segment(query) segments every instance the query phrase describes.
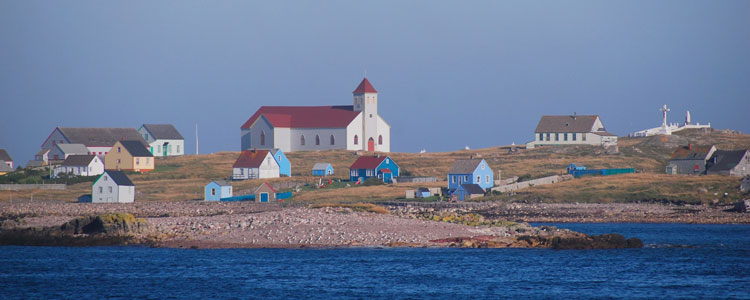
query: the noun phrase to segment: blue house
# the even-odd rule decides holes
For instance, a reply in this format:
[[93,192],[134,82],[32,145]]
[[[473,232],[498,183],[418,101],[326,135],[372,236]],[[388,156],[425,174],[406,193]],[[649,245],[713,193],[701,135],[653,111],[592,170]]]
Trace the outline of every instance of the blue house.
[[358,181],[363,182],[371,177],[376,177],[387,183],[392,183],[394,178],[399,177],[399,167],[394,161],[387,156],[381,156],[366,156],[360,157],[350,166],[350,181],[354,182]]
[[494,183],[494,178],[493,171],[484,159],[460,159],[455,161],[453,165],[450,169],[447,176],[448,182],[448,190],[454,190],[463,184],[476,184],[486,190],[493,187]]
[[279,166],[279,175],[281,176],[285,175],[289,177],[291,177],[291,164],[287,157],[285,155],[279,148],[271,150],[270,151],[274,158],[277,162]]
[[332,175],[334,174],[334,170],[333,166],[329,163],[315,163],[312,169],[312,175],[315,176],[327,176]]
[[205,186],[205,194],[204,201],[218,201],[223,198],[227,198],[232,197],[232,186],[228,182],[221,180],[216,180],[211,182]]
[[477,184],[463,184],[459,185],[453,193],[453,197],[457,200],[463,201],[472,198],[481,197],[485,195],[485,190]]

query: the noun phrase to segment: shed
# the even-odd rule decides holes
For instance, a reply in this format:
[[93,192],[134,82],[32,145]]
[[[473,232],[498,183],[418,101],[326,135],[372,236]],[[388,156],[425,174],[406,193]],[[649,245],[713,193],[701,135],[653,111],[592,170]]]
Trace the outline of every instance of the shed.
[[256,188],[254,192],[255,196],[255,201],[264,203],[267,202],[275,202],[276,200],[276,191],[271,185],[266,182],[262,183],[258,188]]
[[92,203],[130,203],[134,202],[135,188],[133,183],[123,171],[105,170],[103,174],[99,176],[92,186]]
[[469,199],[485,196],[485,192],[479,185],[475,184],[461,184],[454,192],[454,197],[458,200],[463,201]]
[[333,175],[334,171],[334,170],[333,166],[329,163],[325,162],[321,163],[315,163],[312,169],[312,175],[315,176],[324,176]]
[[424,198],[429,197],[432,195],[429,189],[424,187],[421,187],[417,189],[417,191],[416,196],[419,198]]
[[227,198],[232,197],[232,186],[227,182],[223,180],[214,180],[209,183],[205,186],[204,197],[204,201],[218,201],[223,198]]

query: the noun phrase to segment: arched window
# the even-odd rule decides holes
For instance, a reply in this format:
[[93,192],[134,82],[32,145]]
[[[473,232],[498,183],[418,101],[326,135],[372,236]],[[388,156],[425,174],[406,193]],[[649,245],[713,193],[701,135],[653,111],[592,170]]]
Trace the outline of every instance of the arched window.
[[382,135],[379,135],[378,140],[378,144],[381,145],[383,144],[383,139]]
[[305,140],[304,135],[301,135],[300,140],[300,144],[304,146],[305,144]]
[[265,145],[265,132],[262,130],[260,134],[260,145]]
[[358,145],[358,137],[356,134],[354,137],[354,144],[357,145]]
[[320,140],[319,135],[316,135],[315,138],[315,145],[320,145]]
[[335,145],[335,140],[334,135],[331,135],[330,138],[330,145]]

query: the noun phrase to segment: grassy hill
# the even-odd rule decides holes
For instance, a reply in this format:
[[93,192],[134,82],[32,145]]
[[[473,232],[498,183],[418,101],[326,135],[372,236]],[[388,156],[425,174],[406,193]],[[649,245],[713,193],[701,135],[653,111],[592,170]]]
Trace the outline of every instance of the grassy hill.
[[[405,171],[415,176],[435,176],[442,181],[455,159],[473,157],[484,158],[494,170],[502,170],[502,177],[517,176],[526,179],[564,173],[567,165],[571,163],[581,164],[591,168],[634,168],[640,173],[630,175],[586,178],[547,186],[532,187],[513,195],[497,195],[490,197],[495,199],[525,201],[584,202],[637,201],[645,200],[698,202],[727,201],[741,198],[736,189],[738,178],[721,176],[670,176],[663,174],[668,158],[677,146],[688,144],[716,144],[719,149],[750,148],[750,135],[716,130],[688,130],[671,136],[639,138],[619,138],[619,153],[608,153],[600,147],[592,146],[543,147],[515,152],[509,151],[509,146],[435,153],[391,153],[387,154]],[[296,202],[347,202],[391,200],[403,196],[405,190],[420,186],[445,186],[445,181],[430,184],[400,184],[383,186],[347,187],[345,183],[337,184],[337,188],[311,189],[304,184],[318,182],[318,177],[309,176],[313,164],[317,162],[331,162],[335,169],[334,179],[348,179],[348,168],[358,156],[354,152],[339,150],[335,151],[310,151],[287,153],[292,165],[292,177],[266,180],[253,180],[233,182],[235,195],[248,194],[263,181],[267,181],[283,188],[304,187],[291,201]],[[136,185],[137,201],[174,201],[203,199],[203,187],[212,179],[226,179],[231,173],[231,167],[240,152],[220,152],[212,154],[157,158],[155,170],[149,173],[129,175]],[[7,201],[11,197],[29,199],[33,193],[34,199],[48,199],[74,201],[79,195],[90,193],[90,183],[78,183],[63,191],[20,191],[14,192],[0,191],[0,201]],[[724,192],[730,193],[726,198]]]

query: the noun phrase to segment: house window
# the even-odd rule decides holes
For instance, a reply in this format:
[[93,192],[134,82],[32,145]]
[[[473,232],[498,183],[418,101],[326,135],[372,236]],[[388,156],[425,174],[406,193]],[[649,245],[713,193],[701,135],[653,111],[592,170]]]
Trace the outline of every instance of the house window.
[[110,185],[108,188],[108,192],[111,193],[113,192],[113,189]]
[[481,169],[484,170],[485,169],[485,165],[483,162],[481,165]]
[[240,175],[244,175],[244,169],[242,168],[240,168]]
[[378,144],[381,145],[383,144],[383,139],[382,135],[379,135],[378,140]]
[[334,145],[335,144],[335,140],[334,135],[331,135],[330,138],[330,145]]
[[486,183],[488,183],[489,185],[490,181],[490,176],[488,175],[486,175]]
[[481,177],[479,174],[477,177],[477,184],[481,183]]
[[150,158],[146,158],[146,163],[147,165],[150,164]]
[[260,145],[265,145],[265,132],[262,130],[260,134]]
[[586,141],[587,140],[586,137],[586,133],[583,133],[582,136],[582,141]]
[[211,195],[214,196],[215,194],[215,188],[212,188],[211,191]]
[[118,146],[117,151],[119,154],[121,151],[121,147]]
[[305,140],[304,135],[301,135],[300,138],[300,144],[304,146],[305,144]]
[[119,159],[117,159],[117,164],[120,164],[121,162],[121,160]]
[[568,133],[563,133],[563,135],[564,141],[568,141]]
[[108,179],[107,175],[106,177],[105,175],[103,178],[104,181],[107,181]]
[[103,187],[98,187],[98,191],[99,193],[103,193]]
[[577,134],[576,133],[572,133],[572,140],[575,141],[577,140]]
[[559,141],[559,133],[555,133],[555,141]]
[[170,153],[172,153],[172,145],[167,145],[168,151]]
[[176,153],[179,153],[177,154],[181,153],[180,150],[180,145],[177,145],[176,148]]
[[469,180],[469,176],[467,175],[465,175],[464,178],[464,182],[467,182]]
[[546,141],[550,141],[550,133],[546,133]]
[[539,133],[538,135],[538,139],[539,141],[543,141],[543,133]]
[[389,158],[386,158],[386,164],[389,164],[390,162]]
[[358,145],[358,137],[356,134],[354,137],[354,145]]
[[136,158],[136,165],[139,165],[140,163],[140,159],[138,158]]
[[451,180],[453,184],[454,183],[456,182],[456,176],[451,176]]
[[320,145],[320,140],[319,135],[316,135],[315,138],[315,145]]
[[144,134],[145,139],[148,140],[148,134],[146,134],[148,133]]

